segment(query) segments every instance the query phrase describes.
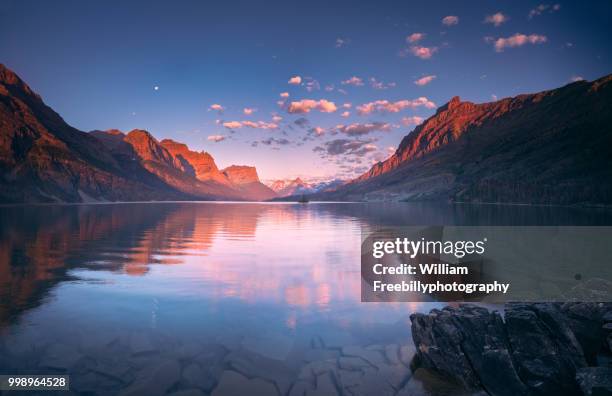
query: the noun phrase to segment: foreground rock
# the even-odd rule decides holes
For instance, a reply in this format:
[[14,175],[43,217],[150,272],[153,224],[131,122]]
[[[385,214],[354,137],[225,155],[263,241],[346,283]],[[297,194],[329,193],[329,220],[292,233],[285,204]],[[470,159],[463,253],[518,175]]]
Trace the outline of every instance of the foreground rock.
[[598,362],[609,362],[610,350],[607,340],[609,320],[612,316],[612,305],[600,303],[513,303],[505,306],[505,321],[498,312],[471,305],[432,310],[429,314],[415,314],[411,315],[413,339],[417,350],[413,366],[433,369],[460,383],[469,391],[485,390],[489,395],[567,395],[594,394],[611,388],[612,378],[608,367],[587,367]]

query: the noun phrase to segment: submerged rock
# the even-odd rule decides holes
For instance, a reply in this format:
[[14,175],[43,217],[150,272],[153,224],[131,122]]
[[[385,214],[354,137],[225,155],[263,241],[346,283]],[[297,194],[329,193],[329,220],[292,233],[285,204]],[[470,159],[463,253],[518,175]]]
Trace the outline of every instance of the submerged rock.
[[413,339],[417,350],[412,366],[433,369],[459,383],[469,391],[485,390],[490,395],[517,395],[600,394],[610,383],[610,367],[588,368],[589,364],[608,360],[595,358],[601,353],[610,354],[606,341],[609,334],[606,323],[612,323],[612,310],[610,304],[590,303],[510,303],[505,306],[505,321],[497,311],[491,312],[484,308],[463,304],[457,308],[447,307],[441,310],[434,309],[428,314],[415,314],[411,315]]

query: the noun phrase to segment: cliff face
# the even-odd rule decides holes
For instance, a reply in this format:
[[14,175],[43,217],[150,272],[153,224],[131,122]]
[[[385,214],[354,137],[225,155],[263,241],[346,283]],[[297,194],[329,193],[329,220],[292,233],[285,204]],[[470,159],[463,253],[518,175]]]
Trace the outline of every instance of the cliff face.
[[569,204],[583,203],[612,204],[612,75],[593,82],[576,82],[558,89],[480,104],[465,102],[455,97],[405,137],[394,154],[388,159],[373,166],[368,172],[332,193],[321,195],[323,199],[379,200],[448,200],[478,202]]
[[252,199],[259,200],[267,200],[276,197],[276,193],[271,189],[262,183],[260,181],[255,167],[233,165],[222,170],[222,172],[232,184],[236,186],[245,194],[252,197]]
[[185,145],[172,141],[158,142],[148,131],[134,130],[125,135],[119,130],[83,132],[71,127],[56,113],[14,73],[0,64],[0,202],[64,202],[160,200],[211,199],[251,200],[263,195],[258,190],[251,194],[249,189],[234,185],[220,172],[209,154],[190,151]]

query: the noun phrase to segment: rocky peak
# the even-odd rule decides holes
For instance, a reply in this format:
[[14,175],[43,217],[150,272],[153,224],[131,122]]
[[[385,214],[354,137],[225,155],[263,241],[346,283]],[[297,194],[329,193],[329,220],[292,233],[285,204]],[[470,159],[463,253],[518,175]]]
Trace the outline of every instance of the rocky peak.
[[124,140],[129,143],[140,158],[145,161],[151,161],[163,163],[170,166],[178,168],[182,168],[169,151],[160,144],[149,132],[144,130],[134,129],[127,134]]
[[202,181],[209,180],[213,180],[225,184],[229,184],[227,177],[220,172],[212,156],[208,153],[204,151],[198,152],[190,150],[186,144],[175,141],[171,139],[165,139],[161,141],[161,145],[166,148],[169,152],[182,162],[186,162],[189,167],[193,168],[196,178]]
[[222,170],[222,172],[229,180],[233,184],[238,185],[242,185],[246,184],[259,182],[258,174],[255,167],[246,166],[238,165],[232,165]]

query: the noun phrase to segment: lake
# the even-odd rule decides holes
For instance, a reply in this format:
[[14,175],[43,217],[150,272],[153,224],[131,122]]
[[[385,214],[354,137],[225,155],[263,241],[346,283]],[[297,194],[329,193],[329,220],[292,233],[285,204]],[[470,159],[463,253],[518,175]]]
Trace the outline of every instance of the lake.
[[442,306],[438,303],[360,303],[360,247],[362,226],[399,225],[612,225],[610,210],[548,207],[398,203],[218,203],[186,202],[67,205],[9,206],[0,207],[0,374],[69,374],[73,393],[155,395],[189,390],[193,395],[270,394],[396,394],[458,394],[456,387],[429,373],[411,374],[408,367],[413,354],[409,314]]

